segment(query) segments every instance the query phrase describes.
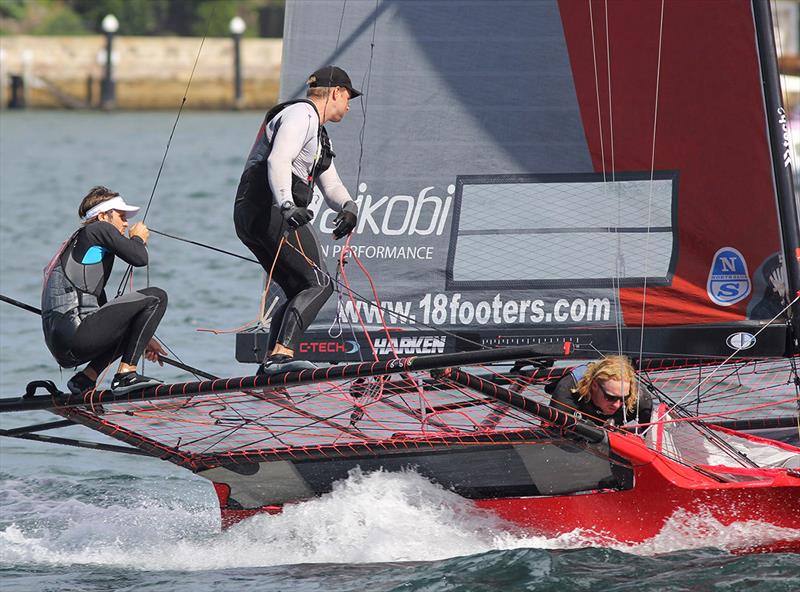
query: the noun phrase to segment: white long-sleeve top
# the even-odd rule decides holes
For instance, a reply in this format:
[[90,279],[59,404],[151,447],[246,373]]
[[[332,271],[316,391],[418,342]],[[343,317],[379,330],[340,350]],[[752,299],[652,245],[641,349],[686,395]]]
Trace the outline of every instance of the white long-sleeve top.
[[[307,180],[317,159],[321,152],[321,144],[318,137],[319,117],[315,108],[306,102],[289,105],[270,121],[265,131],[271,150],[267,160],[267,174],[275,205],[279,207],[287,201],[292,202],[292,172],[302,179]],[[316,180],[329,207],[338,212],[352,198],[339,177],[332,162],[328,169],[319,175]]]

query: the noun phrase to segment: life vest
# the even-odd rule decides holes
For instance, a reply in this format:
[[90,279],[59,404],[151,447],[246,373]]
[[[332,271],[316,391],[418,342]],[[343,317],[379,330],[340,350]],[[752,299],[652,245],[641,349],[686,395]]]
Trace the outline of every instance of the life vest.
[[[256,201],[261,201],[266,197],[271,203],[272,193],[267,180],[267,160],[271,151],[272,144],[267,139],[267,125],[287,107],[299,103],[307,103],[317,110],[313,102],[307,99],[297,99],[278,104],[268,111],[260,128],[247,160],[237,194],[237,200],[247,198]],[[297,207],[306,207],[311,203],[313,195],[313,188],[320,174],[329,168],[335,156],[330,139],[324,126],[319,125],[317,133],[318,145],[311,171],[305,180],[292,172],[292,198]]]
[[73,366],[81,363],[70,352],[72,337],[83,319],[100,307],[99,296],[104,287],[104,274],[101,262],[104,254],[101,246],[91,248],[100,250],[90,256],[96,259],[90,264],[74,262],[72,251],[83,227],[74,233],[63,243],[44,269],[41,300],[42,319],[43,329],[46,345],[61,366]]

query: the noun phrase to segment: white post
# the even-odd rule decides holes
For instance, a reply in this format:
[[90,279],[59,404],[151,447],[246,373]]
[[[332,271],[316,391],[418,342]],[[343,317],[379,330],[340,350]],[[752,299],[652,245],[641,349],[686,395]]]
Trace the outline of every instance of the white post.
[[21,54],[23,70],[22,74],[23,78],[23,101],[26,108],[30,108],[30,86],[32,82],[31,71],[32,71],[33,53],[30,49],[24,49]]

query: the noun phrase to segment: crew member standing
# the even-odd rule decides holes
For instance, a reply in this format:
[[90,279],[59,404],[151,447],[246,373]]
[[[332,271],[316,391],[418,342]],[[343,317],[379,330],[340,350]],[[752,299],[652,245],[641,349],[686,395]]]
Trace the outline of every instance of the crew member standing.
[[278,104],[268,112],[253,145],[238,187],[234,210],[234,222],[238,237],[255,255],[264,269],[284,291],[287,301],[273,314],[269,339],[268,357],[258,371],[269,374],[301,368],[303,363],[292,361],[301,337],[332,293],[333,288],[327,274],[318,238],[310,224],[313,214],[309,209],[315,186],[319,186],[327,204],[337,213],[333,237],[339,240],[352,232],[357,222],[358,208],[340,179],[333,162],[334,154],[324,124],[341,121],[349,109],[349,101],[362,93],[354,89],[346,72],[334,65],[316,70],[308,79],[307,98]]
[[115,359],[121,356],[121,361],[111,384],[112,392],[124,393],[161,383],[136,372],[136,365],[143,354],[153,362],[165,353],[153,336],[167,306],[167,294],[159,288],[149,287],[107,301],[104,289],[110,276],[116,256],[137,268],[148,263],[147,243],[149,231],[142,221],[128,229],[128,220],[141,208],[127,204],[119,194],[101,186],[93,187],[78,208],[83,225],[61,247],[45,270],[42,297],[42,318],[45,341],[50,351],[62,367],[73,367],[89,362],[88,366],[68,381],[68,388],[74,395],[95,388],[98,375]]

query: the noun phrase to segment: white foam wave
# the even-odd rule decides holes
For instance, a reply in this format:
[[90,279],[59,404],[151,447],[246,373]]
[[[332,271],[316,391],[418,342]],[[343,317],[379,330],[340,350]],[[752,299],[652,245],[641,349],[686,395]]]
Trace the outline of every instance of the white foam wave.
[[736,522],[725,526],[707,512],[697,514],[678,510],[670,517],[657,535],[651,539],[636,545],[611,545],[617,549],[640,555],[651,555],[677,551],[710,547],[734,551],[761,545],[766,545],[778,541],[800,541],[800,530],[784,528],[757,521]]
[[695,547],[738,548],[763,539],[800,538],[800,533],[757,524],[736,524],[725,528],[710,517],[675,516],[655,539],[635,546],[604,543],[589,533],[576,531],[552,539],[521,533],[492,514],[475,509],[471,502],[435,485],[415,473],[352,473],[349,479],[337,484],[333,492],[320,498],[286,507],[282,515],[259,515],[220,533],[218,510],[208,504],[171,504],[144,496],[128,504],[103,507],[72,499],[58,501],[48,500],[52,509],[35,523],[13,524],[0,531],[0,563],[93,564],[151,570],[203,570],[305,563],[351,563],[435,560],[501,549],[530,548],[558,549],[606,545],[626,552],[648,555]]

